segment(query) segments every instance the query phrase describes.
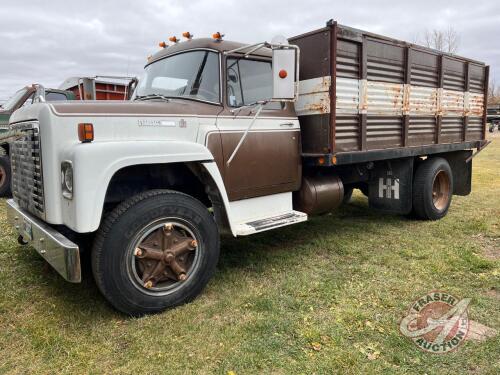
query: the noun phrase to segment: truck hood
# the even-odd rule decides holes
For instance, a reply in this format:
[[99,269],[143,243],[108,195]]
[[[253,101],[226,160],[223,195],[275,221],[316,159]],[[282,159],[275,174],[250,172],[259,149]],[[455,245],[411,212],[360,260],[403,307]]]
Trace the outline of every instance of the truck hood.
[[37,103],[20,109],[14,112],[10,120],[11,123],[39,119],[42,112],[46,113],[48,109],[51,114],[57,117],[77,117],[81,118],[110,117],[144,117],[183,116],[216,116],[223,110],[222,106],[190,100],[173,99],[169,102],[152,100],[148,101],[76,101],[41,103]]
[[111,116],[157,116],[168,115],[181,116],[185,115],[210,116],[216,115],[222,110],[221,106],[191,100],[173,99],[167,102],[158,100],[140,101],[74,101],[50,104],[55,115],[63,116],[88,116],[92,117]]

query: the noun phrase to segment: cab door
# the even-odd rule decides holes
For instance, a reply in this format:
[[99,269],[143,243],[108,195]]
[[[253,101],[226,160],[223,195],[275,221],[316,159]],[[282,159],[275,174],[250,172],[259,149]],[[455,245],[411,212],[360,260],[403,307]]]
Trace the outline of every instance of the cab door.
[[237,110],[242,106],[272,97],[272,68],[270,59],[245,59],[228,57],[225,62],[226,66],[225,83],[225,110],[217,116],[217,122],[222,150],[222,161],[219,165],[230,201],[299,190],[301,178],[300,131],[298,120],[291,104],[269,103],[263,108],[233,159],[228,163],[238,143],[252,121],[258,108],[257,106]]

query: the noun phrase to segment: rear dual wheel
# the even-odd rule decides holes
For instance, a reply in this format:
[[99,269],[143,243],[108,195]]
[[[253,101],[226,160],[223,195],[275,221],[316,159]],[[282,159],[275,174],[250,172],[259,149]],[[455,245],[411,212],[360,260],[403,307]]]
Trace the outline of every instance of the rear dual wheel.
[[451,169],[448,162],[442,158],[437,157],[426,160],[418,166],[414,177],[413,186],[413,211],[418,218],[425,220],[436,220],[440,219],[446,215],[451,203],[453,191],[453,177]]
[[107,300],[117,309],[127,314],[136,316],[157,312],[190,301],[201,292],[213,274],[219,257],[219,240],[217,226],[212,216],[203,204],[190,196],[177,192],[165,190],[155,190],[140,194],[120,204],[104,221],[97,235],[92,254],[92,268],[97,285]]

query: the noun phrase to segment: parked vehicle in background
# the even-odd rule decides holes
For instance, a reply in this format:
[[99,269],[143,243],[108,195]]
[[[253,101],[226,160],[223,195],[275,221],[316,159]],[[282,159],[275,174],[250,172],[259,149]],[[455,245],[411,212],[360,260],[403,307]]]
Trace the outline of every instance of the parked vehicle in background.
[[490,125],[489,130],[490,132],[494,132],[495,128],[497,128],[500,132],[500,104],[489,104],[487,108],[487,120]]
[[485,146],[488,67],[483,63],[340,25],[332,21],[323,28],[287,40],[282,38],[253,45],[225,41],[219,32],[208,38],[179,41],[175,37],[148,61],[131,101],[107,102],[39,103],[16,112],[10,126],[19,133],[12,145],[14,199],[7,201],[9,220],[16,229],[21,243],[30,243],[67,281],[81,282],[79,235],[94,237],[91,253],[93,274],[100,291],[117,310],[133,315],[155,312],[192,300],[200,293],[214,273],[219,255],[219,233],[228,232],[235,236],[245,236],[305,221],[309,216],[330,212],[346,201],[356,187],[368,196],[370,208],[434,221],[446,216],[453,196],[470,194],[473,150],[481,151]]
[[[22,107],[28,106],[33,104],[35,94],[37,85],[33,85],[24,87],[18,91],[4,103],[0,107],[0,136],[9,130],[9,120],[13,112]],[[10,194],[10,186],[11,176],[9,154],[9,146],[7,142],[0,141],[0,196],[4,196]],[[74,100],[75,96],[72,92],[58,89],[45,89],[45,100],[50,102],[55,101],[61,101]]]
[[[47,102],[72,100],[128,100],[133,92],[137,79],[133,77],[105,76],[96,76],[94,77],[72,77],[65,80],[58,89],[45,89],[45,99]],[[37,85],[34,85],[25,87],[17,92],[0,107],[0,135],[8,130],[8,126],[10,117],[14,111],[25,106],[33,104],[34,97]],[[9,154],[9,146],[7,142],[0,141],[0,196],[7,196],[10,192],[10,186],[11,178]]]
[[133,85],[136,81],[136,77],[104,76],[96,76],[92,77],[71,77],[67,79],[60,85],[59,89],[71,91],[73,92],[77,100],[128,100],[133,92]]

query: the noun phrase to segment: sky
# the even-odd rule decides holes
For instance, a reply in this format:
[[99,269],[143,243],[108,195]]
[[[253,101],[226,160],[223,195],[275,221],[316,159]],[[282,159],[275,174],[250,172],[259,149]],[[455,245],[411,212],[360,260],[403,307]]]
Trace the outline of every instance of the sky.
[[208,37],[218,30],[225,35],[225,39],[251,43],[271,40],[276,34],[289,37],[323,27],[326,21],[332,18],[342,24],[395,38],[413,42],[424,34],[426,30],[454,28],[460,34],[460,46],[457,54],[485,62],[491,66],[491,76],[500,84],[500,0],[474,1],[451,0],[387,1],[364,0],[352,1],[322,0],[317,1],[273,0],[234,1],[226,0],[144,0],[138,1],[116,0],[86,0],[82,1],[54,0],[0,0],[0,103],[22,87],[32,83],[40,83],[48,87],[57,87],[67,78],[73,76],[118,75],[140,75],[148,55],[158,51],[158,43],[173,35],[180,37],[183,31],[190,31],[195,37]]

